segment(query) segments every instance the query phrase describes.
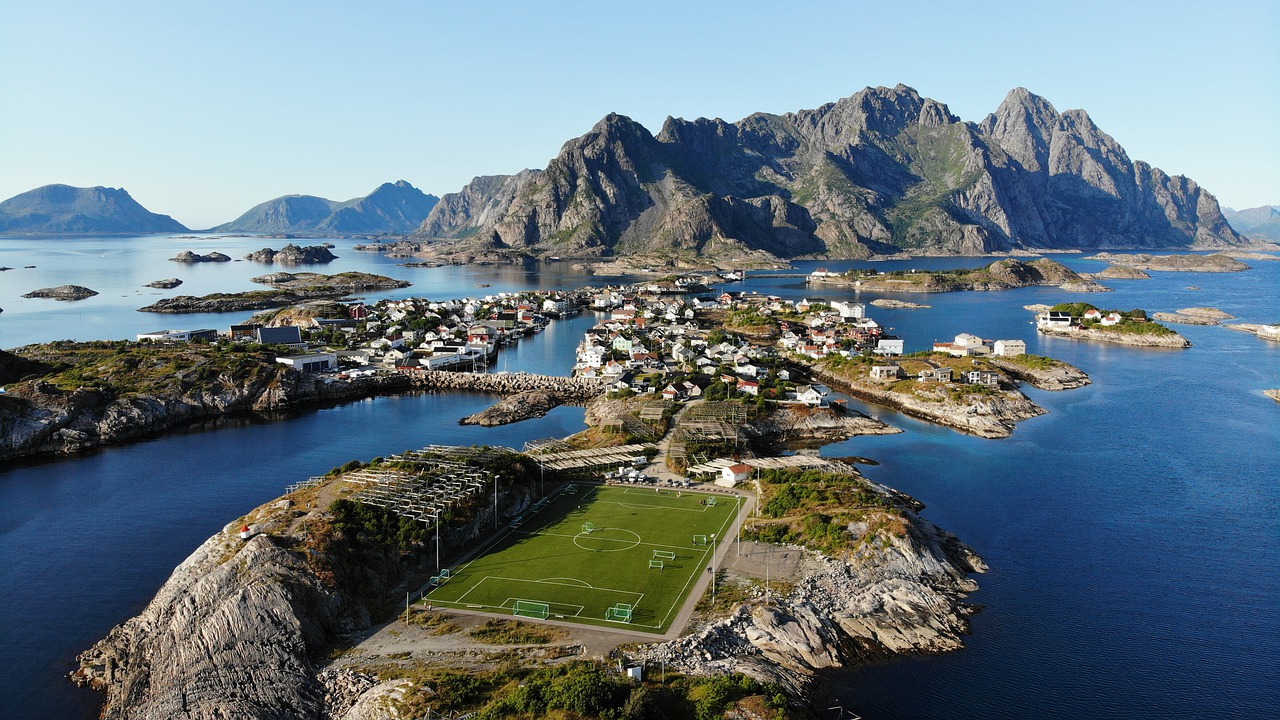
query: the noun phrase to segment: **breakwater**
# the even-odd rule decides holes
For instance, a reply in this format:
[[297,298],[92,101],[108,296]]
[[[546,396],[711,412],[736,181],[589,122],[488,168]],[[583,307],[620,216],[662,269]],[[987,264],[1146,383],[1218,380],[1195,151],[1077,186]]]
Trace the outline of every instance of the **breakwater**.
[[604,392],[605,386],[603,381],[595,379],[541,375],[529,373],[502,373],[488,374],[484,373],[417,370],[409,370],[404,373],[409,377],[414,388],[425,390],[466,390],[507,395],[537,391],[549,392],[561,397],[563,402],[585,402]]

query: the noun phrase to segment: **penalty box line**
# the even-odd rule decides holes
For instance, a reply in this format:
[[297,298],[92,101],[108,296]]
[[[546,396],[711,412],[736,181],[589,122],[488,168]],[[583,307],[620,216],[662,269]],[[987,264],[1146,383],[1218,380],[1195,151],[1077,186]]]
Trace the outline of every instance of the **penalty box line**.
[[[582,585],[564,582],[558,582],[550,580],[533,580],[490,575],[485,577],[474,585],[457,601],[460,602],[469,594],[481,585],[489,580],[494,580],[500,582],[552,585],[571,588],[581,591],[588,590],[606,593],[611,593],[635,597],[635,602],[631,603],[634,607],[638,606],[644,596],[644,593],[608,588],[598,588],[587,584],[586,588]],[[524,597],[518,599],[533,600],[532,598]],[[539,599],[535,602],[544,602]]]

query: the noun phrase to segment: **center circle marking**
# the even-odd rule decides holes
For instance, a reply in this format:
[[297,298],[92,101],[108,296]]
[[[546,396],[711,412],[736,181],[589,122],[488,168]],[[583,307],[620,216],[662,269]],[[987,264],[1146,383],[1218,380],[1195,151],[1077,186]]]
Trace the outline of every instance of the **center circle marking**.
[[[638,534],[632,531],[618,528],[602,528],[590,533],[580,533],[574,537],[574,544],[582,549],[600,552],[619,552],[631,549],[639,545],[641,540]],[[624,534],[630,537],[611,537],[611,535],[620,535]]]

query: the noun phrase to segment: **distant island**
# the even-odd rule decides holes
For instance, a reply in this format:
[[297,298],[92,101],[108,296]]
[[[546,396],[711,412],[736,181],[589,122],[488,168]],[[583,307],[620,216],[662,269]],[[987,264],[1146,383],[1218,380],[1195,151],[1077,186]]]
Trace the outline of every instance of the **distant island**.
[[994,291],[1036,286],[1055,286],[1069,291],[1084,292],[1108,291],[1106,287],[1082,276],[1054,260],[1043,258],[1027,263],[1012,259],[1000,260],[984,268],[935,271],[899,271],[883,272],[873,269],[852,270],[841,273],[833,273],[820,269],[810,274],[809,283],[852,286],[864,291],[926,293],[966,291]]
[[1109,262],[1115,268],[1169,272],[1236,272],[1248,270],[1249,266],[1224,253],[1218,253],[1207,255],[1187,254],[1165,255],[1139,254],[1120,254],[1103,252],[1084,259]]
[[150,212],[135,201],[126,190],[99,186],[82,188],[54,183],[20,194],[0,203],[0,233],[43,235],[93,235],[138,234],[184,232],[187,228],[170,217]]

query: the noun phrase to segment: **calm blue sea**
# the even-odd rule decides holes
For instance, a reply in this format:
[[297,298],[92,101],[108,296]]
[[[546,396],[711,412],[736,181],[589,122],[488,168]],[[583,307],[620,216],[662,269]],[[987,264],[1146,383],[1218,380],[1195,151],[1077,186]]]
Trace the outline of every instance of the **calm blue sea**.
[[[866,718],[1065,718],[1274,717],[1280,702],[1280,471],[1280,407],[1260,392],[1280,385],[1280,347],[1221,327],[1179,327],[1196,345],[1187,351],[1141,350],[1038,337],[1022,304],[1082,299],[1119,308],[1219,307],[1251,323],[1280,321],[1280,262],[1257,262],[1250,272],[1224,275],[1160,274],[1147,281],[1111,281],[1117,292],[1086,297],[1045,289],[912,297],[934,308],[872,313],[906,337],[909,351],[962,332],[1027,340],[1030,351],[1062,358],[1090,372],[1094,385],[1066,393],[1027,392],[1051,413],[1023,424],[1008,441],[971,438],[875,407],[865,410],[908,431],[901,435],[851,440],[824,448],[826,455],[866,455],[881,462],[866,474],[926,502],[925,516],[971,543],[992,566],[972,600],[983,605],[965,651],[828,675],[837,699]],[[493,401],[480,394],[376,398],[298,414],[285,422],[227,421],[68,460],[0,468],[0,597],[8,618],[0,627],[0,718],[94,718],[99,698],[64,681],[76,654],[143,607],[174,566],[210,534],[295,481],[342,463],[434,443],[520,445],[528,439],[569,434],[582,427],[582,409],[563,407],[538,420],[496,429],[457,426],[456,419]],[[253,288],[247,278],[270,270],[247,262],[188,267],[164,260],[184,248],[239,256],[280,239],[0,239],[0,281],[0,348],[56,338],[124,337],[162,327],[222,327],[244,316],[153,316],[133,312],[161,292],[138,287],[159,277],[182,276],[188,283],[166,295]],[[604,282],[555,265],[534,272],[500,267],[409,269],[337,241],[339,260],[324,271],[369,270],[411,279],[416,286],[390,295],[444,298],[498,291]],[[508,369],[564,373],[573,361],[566,354],[595,319],[588,315],[559,323],[498,361]],[[17,298],[28,290],[68,282],[83,284],[103,293],[81,304]],[[797,279],[750,279],[740,287],[788,296],[852,297],[851,292],[812,291]],[[939,259],[877,264],[876,268],[977,266],[987,260]],[[1101,265],[1065,255],[1076,270],[1100,270]]]

